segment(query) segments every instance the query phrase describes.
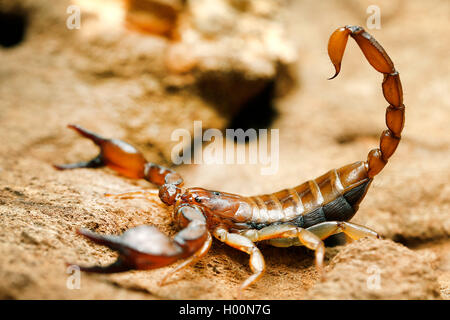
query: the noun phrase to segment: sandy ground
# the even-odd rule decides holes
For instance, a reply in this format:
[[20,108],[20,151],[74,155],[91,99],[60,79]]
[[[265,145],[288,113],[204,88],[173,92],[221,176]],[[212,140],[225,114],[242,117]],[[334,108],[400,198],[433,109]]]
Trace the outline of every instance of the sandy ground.
[[[106,264],[114,260],[115,254],[76,235],[75,230],[81,227],[104,233],[120,234],[127,229],[142,224],[152,224],[171,236],[177,232],[168,207],[143,200],[113,200],[102,196],[106,192],[118,192],[151,187],[143,181],[134,181],[118,176],[108,169],[58,172],[50,164],[90,159],[98,150],[66,128],[67,123],[77,123],[105,135],[125,140],[139,147],[150,161],[170,165],[171,132],[178,128],[192,129],[194,120],[202,120],[204,128],[226,128],[230,117],[212,102],[199,96],[198,91],[189,86],[174,90],[163,64],[167,40],[130,32],[117,36],[115,32],[96,33],[87,27],[78,31],[69,31],[64,27],[66,2],[46,7],[43,1],[20,1],[30,18],[25,39],[17,46],[0,50],[0,298],[21,299],[233,299],[240,283],[250,275],[248,256],[216,241],[206,257],[175,276],[167,285],[160,287],[157,283],[171,267],[150,271],[134,271],[111,275],[81,275],[81,289],[72,290],[66,285],[70,279],[65,263]],[[326,249],[326,281],[318,281],[312,252],[304,248],[261,247],[268,269],[262,279],[246,291],[244,297],[251,299],[449,299],[450,295],[450,156],[450,87],[449,43],[441,36],[450,33],[449,1],[376,1],[381,10],[381,29],[370,31],[387,50],[401,75],[405,95],[406,123],[401,144],[382,173],[377,177],[353,221],[377,230],[385,240],[363,239],[347,245]],[[366,25],[366,8],[374,1],[288,1],[282,19],[286,33],[298,56],[298,62],[289,69],[296,82],[292,89],[272,100],[276,114],[269,128],[280,129],[279,169],[276,175],[260,175],[261,165],[185,165],[177,168],[189,186],[198,186],[248,195],[270,192],[296,185],[334,168],[365,158],[368,151],[377,145],[379,135],[384,128],[384,110],[387,104],[381,94],[381,75],[372,69],[356,45],[350,40],[339,77],[331,82],[325,79],[334,73],[326,52],[328,37],[335,28],[347,24]],[[12,10],[7,1],[1,2],[0,10]]]

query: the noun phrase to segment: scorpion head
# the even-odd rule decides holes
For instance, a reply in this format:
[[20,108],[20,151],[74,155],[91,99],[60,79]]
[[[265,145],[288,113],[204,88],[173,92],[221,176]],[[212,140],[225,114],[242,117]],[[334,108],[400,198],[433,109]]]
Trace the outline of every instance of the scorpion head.
[[248,205],[241,196],[233,194],[215,191],[208,190],[200,188],[189,188],[181,195],[179,204],[192,204],[202,208],[206,214],[208,213],[230,218],[235,218],[238,213],[241,212],[248,207]]

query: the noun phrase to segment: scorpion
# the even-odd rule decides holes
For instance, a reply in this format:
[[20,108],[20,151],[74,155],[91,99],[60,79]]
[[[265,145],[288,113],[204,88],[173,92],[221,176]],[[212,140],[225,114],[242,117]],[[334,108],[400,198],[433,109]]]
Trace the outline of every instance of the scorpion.
[[213,237],[226,244],[249,255],[249,262],[252,273],[239,287],[238,294],[261,278],[265,271],[264,257],[255,243],[264,242],[277,247],[304,246],[314,251],[316,269],[322,280],[324,275],[323,269],[325,248],[323,240],[337,233],[343,233],[352,241],[368,236],[380,238],[378,233],[364,226],[348,222],[356,213],[374,178],[384,167],[395,151],[400,141],[405,119],[405,109],[400,78],[389,56],[378,42],[360,26],[344,26],[333,32],[328,43],[328,54],[336,72],[330,79],[334,78],[340,73],[342,59],[349,36],[354,39],[373,68],[383,74],[382,92],[389,105],[386,110],[386,124],[388,129],[382,132],[379,146],[368,153],[367,160],[357,162],[335,169],[295,187],[268,194],[253,196],[245,196],[195,187],[183,188],[183,178],[172,169],[147,161],[141,152],[131,145],[121,140],[104,138],[77,125],[67,125],[81,135],[93,141],[100,149],[100,154],[90,161],[59,165],[54,165],[55,169],[96,168],[107,166],[123,176],[135,179],[144,179],[157,186],[160,190],[141,190],[126,193],[106,194],[120,199],[144,198],[149,199],[157,195],[166,206],[173,206],[173,218],[181,230],[171,239],[154,226],[142,225],[126,230],[121,236],[101,234],[79,228],[78,233],[98,244],[106,246],[118,252],[118,260],[107,266],[79,266],[82,271],[100,273],[113,273],[131,270],[147,270],[165,267],[179,260],[185,260],[164,276],[159,285],[163,285],[169,276],[202,258],[210,249]]

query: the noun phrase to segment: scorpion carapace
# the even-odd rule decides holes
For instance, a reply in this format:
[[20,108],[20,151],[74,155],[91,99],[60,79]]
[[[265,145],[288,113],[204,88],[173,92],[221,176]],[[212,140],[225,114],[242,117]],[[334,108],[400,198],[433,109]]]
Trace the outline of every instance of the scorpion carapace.
[[[337,29],[331,36],[328,45],[328,52],[336,71],[334,78],[339,74],[344,51],[349,36],[355,39],[368,61],[375,69],[383,74],[382,91],[389,105],[386,111],[386,122],[388,129],[382,133],[379,148],[370,151],[367,161],[358,162],[330,171],[323,175],[293,188],[270,194],[249,197],[198,188],[184,188],[182,178],[173,170],[148,162],[138,150],[123,141],[103,138],[76,125],[68,126],[100,146],[100,154],[91,161],[65,165],[55,165],[57,169],[94,168],[106,166],[129,178],[145,179],[159,187],[159,197],[166,205],[173,206],[173,216],[182,230],[171,239],[152,226],[141,226],[128,230],[122,236],[102,235],[84,229],[78,232],[95,242],[109,247],[119,252],[119,259],[110,266],[82,267],[83,271],[108,273],[137,269],[145,270],[163,267],[181,259],[187,259],[168,273],[162,282],[171,274],[192,263],[206,254],[212,243],[212,235],[219,240],[250,255],[250,266],[253,273],[239,288],[239,293],[261,277],[265,269],[264,259],[255,242],[264,241],[274,246],[285,247],[296,245],[303,245],[315,251],[317,270],[322,274],[324,251],[323,240],[331,235],[342,232],[352,239],[368,236],[378,236],[376,232],[365,227],[348,222],[356,212],[373,179],[383,168],[398,146],[405,119],[405,111],[399,74],[388,55],[375,39],[360,27],[348,26]],[[145,197],[150,200],[154,199],[156,191],[140,191],[111,195],[117,198]]]

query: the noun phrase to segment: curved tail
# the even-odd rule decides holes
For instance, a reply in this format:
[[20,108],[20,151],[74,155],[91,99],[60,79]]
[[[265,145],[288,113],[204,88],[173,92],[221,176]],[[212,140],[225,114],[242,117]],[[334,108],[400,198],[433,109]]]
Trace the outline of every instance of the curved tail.
[[399,74],[395,69],[393,62],[379,43],[368,33],[362,27],[354,26],[346,26],[336,30],[330,37],[328,45],[328,54],[336,70],[335,75],[329,79],[335,78],[340,72],[342,59],[349,35],[356,41],[366,58],[373,68],[384,75],[384,79],[382,83],[382,89],[384,97],[389,104],[386,110],[386,123],[388,130],[383,131],[380,138],[380,144],[379,148],[374,149],[369,152],[366,164],[368,172],[368,177],[372,178],[382,170],[396,149],[400,141],[405,119],[405,107],[403,103],[403,92]]

